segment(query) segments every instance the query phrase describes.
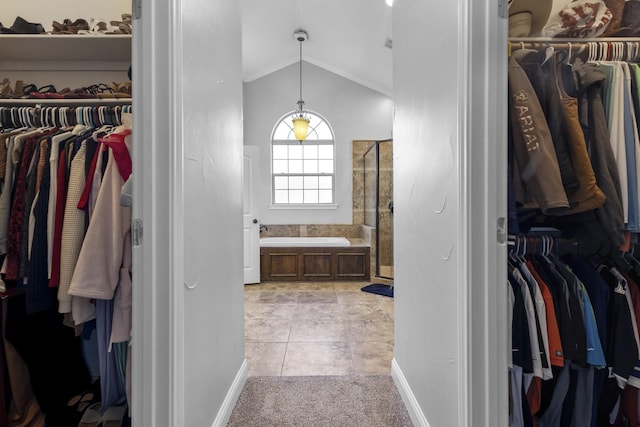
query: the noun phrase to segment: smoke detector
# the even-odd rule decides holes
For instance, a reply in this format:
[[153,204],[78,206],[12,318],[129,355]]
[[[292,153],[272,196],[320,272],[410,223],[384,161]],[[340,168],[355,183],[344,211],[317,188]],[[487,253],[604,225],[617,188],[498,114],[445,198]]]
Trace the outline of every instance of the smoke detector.
[[308,34],[306,31],[299,29],[301,30],[296,30],[294,33],[294,40],[298,42],[308,41]]

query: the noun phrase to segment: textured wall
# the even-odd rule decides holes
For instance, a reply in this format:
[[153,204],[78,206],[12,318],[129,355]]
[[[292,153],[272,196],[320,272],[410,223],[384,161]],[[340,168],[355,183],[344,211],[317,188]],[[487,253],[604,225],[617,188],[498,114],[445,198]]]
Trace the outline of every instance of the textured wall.
[[243,303],[242,170],[243,136],[242,129],[241,30],[241,4],[235,0],[181,0],[183,17],[182,52],[183,125],[182,130],[184,181],[184,283],[175,283],[184,289],[184,348],[184,426],[211,426],[244,360]]
[[461,147],[459,120],[458,78],[459,56],[457,46],[461,12],[456,1],[439,3],[437,7],[422,0],[402,0],[393,5],[394,98],[395,102],[394,137],[394,177],[396,241],[395,288],[395,338],[394,357],[405,376],[429,424],[433,426],[460,426],[463,391],[458,381],[461,365],[465,363],[461,346],[461,326],[459,320],[461,278],[460,273],[461,265],[459,241],[460,223],[459,209],[460,185],[459,151]]

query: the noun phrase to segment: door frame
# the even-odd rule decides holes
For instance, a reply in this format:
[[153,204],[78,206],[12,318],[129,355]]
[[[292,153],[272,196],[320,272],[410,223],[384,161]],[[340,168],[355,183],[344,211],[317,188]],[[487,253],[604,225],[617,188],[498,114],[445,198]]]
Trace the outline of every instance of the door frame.
[[[250,189],[249,194],[249,203],[251,203],[253,220],[258,220],[257,224],[254,222],[250,225],[253,241],[257,235],[257,241],[255,241],[255,247],[249,250],[255,251],[249,256],[255,260],[257,254],[257,262],[252,267],[257,270],[257,281],[247,281],[246,273],[247,259],[247,251],[245,247],[244,255],[245,260],[244,284],[254,284],[260,282],[260,248],[259,244],[260,234],[259,227],[261,226],[259,218],[258,205],[258,184],[260,173],[260,166],[259,162],[260,156],[260,146],[254,145],[243,145],[243,158],[249,155],[251,162],[251,167],[249,171],[249,181],[248,185]],[[244,196],[243,194],[243,200],[246,196],[247,182],[243,185]],[[243,170],[243,179],[247,178],[246,171]],[[244,215],[244,210],[245,206],[243,206],[243,222],[245,221]],[[246,235],[243,243],[247,244]],[[243,168],[246,164],[243,160]],[[247,225],[243,223],[243,228]]]
[[[142,7],[143,19],[134,18],[133,54],[134,164],[134,194],[133,219],[142,219],[144,226],[144,246],[134,246],[133,330],[132,375],[133,379],[132,412],[136,426],[179,425],[184,418],[184,385],[181,375],[184,348],[181,341],[183,297],[181,288],[161,285],[181,283],[183,264],[181,245],[182,204],[180,198],[182,186],[182,148],[176,144],[164,150],[153,150],[153,144],[164,140],[177,141],[182,121],[179,65],[182,29],[180,23],[181,0],[138,0]],[[461,156],[463,210],[460,224],[464,255],[460,275],[466,286],[460,296],[461,344],[461,366],[458,381],[459,398],[462,404],[461,425],[506,425],[507,407],[507,357],[505,268],[506,246],[495,241],[500,230],[495,219],[506,217],[506,20],[499,17],[507,3],[460,0],[459,30],[461,63],[467,67],[459,73],[460,128],[463,140]]]
[[184,385],[182,372],[184,347],[182,338],[184,299],[181,287],[171,285],[181,283],[184,269],[182,228],[183,218],[182,185],[182,146],[177,143],[180,139],[182,119],[181,74],[180,70],[182,37],[181,18],[181,0],[134,0],[132,7],[133,26],[132,45],[132,81],[133,137],[134,203],[132,207],[132,218],[141,220],[143,228],[141,243],[133,246],[133,295],[131,364],[132,380],[131,413],[135,427],[149,427],[167,425],[182,425],[184,418]]
[[466,285],[462,287],[460,321],[466,331],[461,332],[461,349],[466,350],[466,364],[461,366],[459,390],[464,407],[461,426],[478,425],[508,426],[508,408],[507,331],[506,223],[507,209],[507,21],[508,9],[507,1],[483,2],[460,0],[459,35],[463,48],[459,50],[460,62],[466,66],[461,75],[459,101],[461,106],[459,119],[462,140],[460,156],[461,166],[461,224],[463,248],[461,278]]

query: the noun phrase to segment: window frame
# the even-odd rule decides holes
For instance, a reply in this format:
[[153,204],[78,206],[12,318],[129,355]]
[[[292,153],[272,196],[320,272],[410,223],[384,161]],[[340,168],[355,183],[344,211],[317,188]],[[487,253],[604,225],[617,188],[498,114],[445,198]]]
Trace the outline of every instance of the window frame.
[[[318,119],[318,124],[309,130],[309,134],[316,133],[316,139],[306,139],[302,142],[296,140],[293,134],[292,124],[288,124],[288,120],[292,118],[296,112],[295,110],[287,113],[280,117],[272,129],[270,141],[270,152],[271,200],[270,209],[336,209],[336,157],[335,134],[331,125],[323,116],[313,111],[306,110],[309,115],[314,116]],[[274,173],[274,159],[274,146],[278,145],[283,146],[298,145],[311,145],[318,146],[327,145],[331,146],[332,158],[331,156],[332,168],[332,173],[306,173],[302,172],[298,173]],[[276,177],[301,177],[304,181],[304,177],[331,177],[331,197],[332,201],[327,203],[276,203]],[[319,139],[316,131],[323,123],[327,127],[332,139]],[[289,128],[288,139],[275,139],[274,137],[281,126],[286,126]],[[290,160],[288,153],[286,160]],[[323,160],[318,157],[314,160]],[[291,188],[287,186],[289,192]],[[304,161],[304,157],[300,160]],[[302,190],[304,193],[304,185]]]

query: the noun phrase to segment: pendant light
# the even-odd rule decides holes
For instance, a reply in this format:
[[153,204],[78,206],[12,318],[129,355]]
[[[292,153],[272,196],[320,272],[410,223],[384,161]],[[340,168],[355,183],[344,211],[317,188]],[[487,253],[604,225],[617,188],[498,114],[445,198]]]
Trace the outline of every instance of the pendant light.
[[299,43],[299,50],[300,54],[299,61],[299,71],[300,77],[299,82],[300,92],[300,96],[297,102],[298,108],[292,119],[295,138],[301,142],[306,139],[308,133],[309,119],[303,108],[304,104],[302,97],[302,43],[307,40],[308,36],[306,32],[302,30],[297,30],[294,34],[295,38]]

